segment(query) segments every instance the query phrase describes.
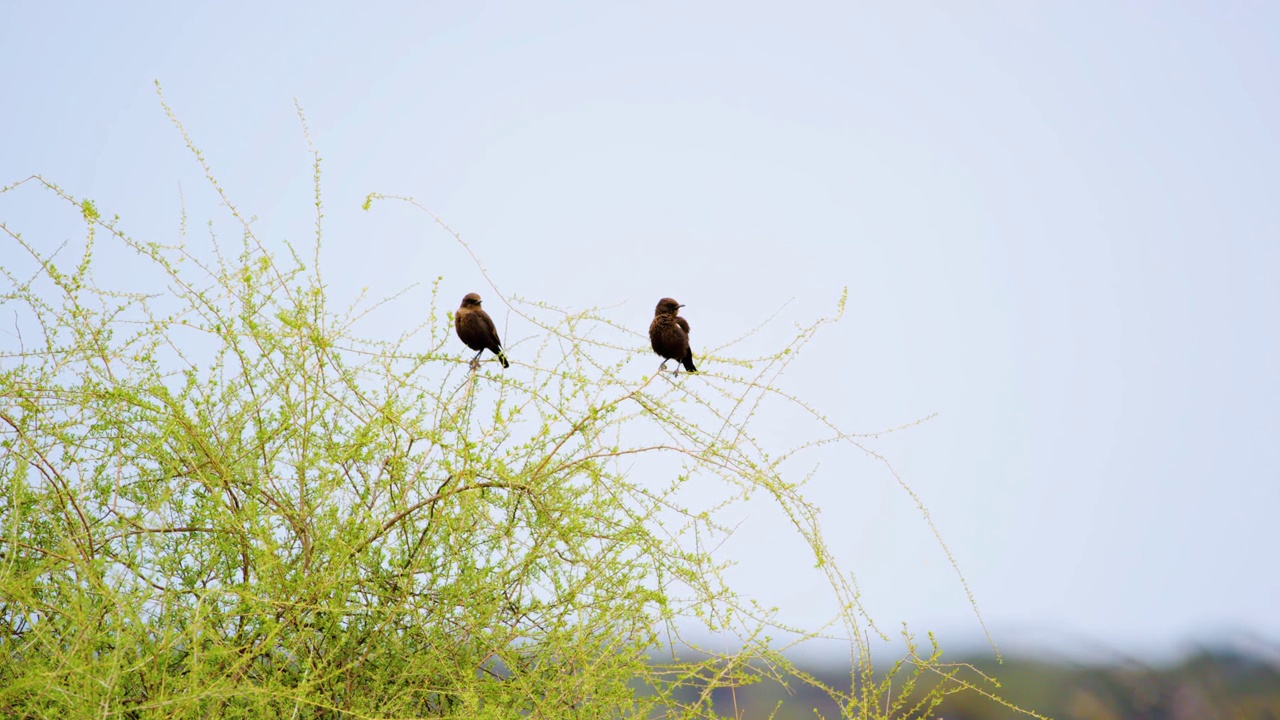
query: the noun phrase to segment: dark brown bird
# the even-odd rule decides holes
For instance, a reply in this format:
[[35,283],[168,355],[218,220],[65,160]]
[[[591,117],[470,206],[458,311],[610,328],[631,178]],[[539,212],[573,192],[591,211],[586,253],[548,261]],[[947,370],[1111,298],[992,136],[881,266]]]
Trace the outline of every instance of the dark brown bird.
[[487,349],[494,353],[505,369],[510,366],[501,348],[501,342],[492,319],[481,307],[481,297],[475,293],[468,293],[462,300],[461,305],[455,314],[455,325],[458,337],[471,349],[478,352],[471,362],[473,368],[477,365],[480,355]]
[[689,340],[689,324],[684,318],[677,315],[678,309],[684,306],[670,298],[661,298],[655,309],[655,315],[649,329],[652,349],[665,359],[659,369],[665,368],[667,360],[675,359],[689,372],[697,372],[692,356]]

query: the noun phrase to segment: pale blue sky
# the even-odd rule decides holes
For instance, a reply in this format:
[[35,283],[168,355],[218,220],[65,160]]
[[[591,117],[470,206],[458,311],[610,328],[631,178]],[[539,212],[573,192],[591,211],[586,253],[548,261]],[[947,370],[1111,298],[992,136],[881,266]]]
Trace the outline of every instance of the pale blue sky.
[[[790,300],[783,316],[797,322],[827,311],[848,285],[852,311],[785,376],[786,387],[817,402],[848,429],[871,431],[937,412],[938,418],[882,446],[931,508],[1000,644],[1040,643],[1158,653],[1192,640],[1245,631],[1280,640],[1280,532],[1280,288],[1280,4],[1195,2],[700,4],[365,3],[361,10],[334,3],[5,3],[0,6],[0,184],[38,172],[120,216],[134,236],[170,239],[178,228],[178,182],[198,209],[198,174],[155,99],[156,78],[233,198],[259,218],[260,235],[305,240],[309,232],[309,160],[292,102],[301,101],[324,159],[331,282],[335,293],[397,288],[442,274],[446,301],[484,285],[462,250],[404,207],[358,208],[369,191],[414,195],[470,240],[503,291],[574,307],[625,303],[615,314],[643,329],[660,295],[684,301],[699,344],[722,344]],[[871,608],[891,629],[898,619],[968,642],[980,633],[961,592],[909,500],[871,463],[814,482],[837,555],[858,571]],[[819,617],[818,579],[790,569],[766,511],[754,512],[729,550],[776,566],[744,565],[739,581],[798,621]],[[3,199],[0,216],[35,237],[48,217],[45,206]],[[533,332],[494,307],[512,342]]]

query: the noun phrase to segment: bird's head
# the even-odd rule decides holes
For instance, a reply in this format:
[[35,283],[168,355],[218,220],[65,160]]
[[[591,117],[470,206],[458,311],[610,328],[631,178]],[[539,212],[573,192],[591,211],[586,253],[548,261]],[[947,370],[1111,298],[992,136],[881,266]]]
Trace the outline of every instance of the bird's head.
[[655,316],[665,314],[669,314],[673,315],[677,313],[678,309],[685,306],[670,298],[662,298],[658,303],[655,309]]
[[467,293],[462,300],[461,307],[465,308],[470,307],[480,307],[482,302],[480,296],[476,293]]

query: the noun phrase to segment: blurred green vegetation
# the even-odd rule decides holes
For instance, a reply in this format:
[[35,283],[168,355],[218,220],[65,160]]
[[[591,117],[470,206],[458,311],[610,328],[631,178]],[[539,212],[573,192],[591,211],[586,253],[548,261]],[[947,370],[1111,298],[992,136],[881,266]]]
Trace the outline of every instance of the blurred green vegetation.
[[[1136,661],[1084,663],[1033,657],[1006,657],[1001,665],[991,658],[969,658],[960,661],[987,675],[1000,678],[1000,695],[1012,704],[1056,720],[1280,720],[1280,647],[1268,655],[1225,648],[1202,648],[1164,665],[1149,665]],[[775,683],[763,683],[734,689],[723,688],[716,691],[717,710],[726,717],[791,719],[840,716],[830,699],[800,686],[788,690]],[[945,720],[1002,720],[1026,716],[973,692],[948,696],[932,714]],[[809,674],[839,688],[842,676],[847,686],[848,669],[835,664],[800,663]]]

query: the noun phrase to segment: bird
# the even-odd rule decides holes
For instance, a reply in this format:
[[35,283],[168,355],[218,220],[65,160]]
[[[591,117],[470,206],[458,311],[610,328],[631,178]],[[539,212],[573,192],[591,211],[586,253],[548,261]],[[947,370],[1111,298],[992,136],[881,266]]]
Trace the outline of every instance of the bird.
[[649,327],[649,332],[652,349],[664,359],[658,370],[665,368],[667,361],[673,359],[684,366],[687,371],[696,372],[689,341],[689,325],[686,319],[677,315],[678,309],[685,306],[670,298],[662,298],[656,306],[654,318]]
[[486,311],[482,309],[480,296],[476,293],[468,293],[462,300],[461,305],[455,314],[455,326],[458,337],[471,349],[478,352],[471,362],[472,369],[477,366],[481,354],[487,349],[494,353],[504,368],[509,368],[509,363],[501,348],[502,344],[493,321]]

